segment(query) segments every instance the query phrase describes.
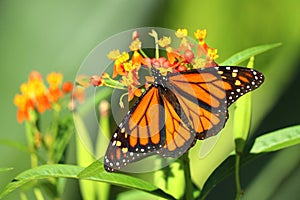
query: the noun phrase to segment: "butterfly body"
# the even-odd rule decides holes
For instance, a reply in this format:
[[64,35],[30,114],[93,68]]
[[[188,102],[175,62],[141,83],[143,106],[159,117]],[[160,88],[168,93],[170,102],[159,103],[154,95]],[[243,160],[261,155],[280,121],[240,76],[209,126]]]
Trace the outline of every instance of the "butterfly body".
[[135,103],[119,125],[112,137],[105,156],[104,161],[105,168],[108,172],[119,170],[124,167],[129,163],[137,161],[154,154],[157,154],[163,157],[178,157],[184,153],[195,144],[196,139],[204,139],[217,134],[224,126],[228,117],[228,107],[242,95],[256,88],[261,85],[264,79],[263,75],[257,71],[252,69],[238,67],[221,66],[217,67],[190,70],[183,72],[170,73],[163,75],[156,69],[152,68],[152,75],[154,79],[150,86]]

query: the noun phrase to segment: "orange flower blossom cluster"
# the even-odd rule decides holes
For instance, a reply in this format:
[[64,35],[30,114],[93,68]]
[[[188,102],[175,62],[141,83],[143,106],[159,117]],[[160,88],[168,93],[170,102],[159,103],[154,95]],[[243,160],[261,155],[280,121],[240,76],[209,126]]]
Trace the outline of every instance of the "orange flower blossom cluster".
[[[155,57],[151,58],[146,55],[142,48],[142,41],[140,41],[138,32],[134,31],[132,35],[132,41],[129,47],[131,52],[121,52],[118,50],[113,50],[106,56],[110,59],[114,61],[114,68],[112,76],[104,72],[101,76],[95,75],[90,78],[90,83],[94,86],[101,86],[105,85],[111,87],[128,90],[128,101],[131,101],[135,96],[139,97],[142,93],[141,85],[139,81],[139,70],[142,68],[150,69],[152,67],[158,69],[162,75],[167,75],[167,73],[180,72],[198,68],[218,66],[214,61],[214,60],[218,58],[217,49],[210,48],[204,41],[207,35],[206,30],[197,30],[194,34],[195,39],[198,41],[197,44],[191,42],[188,37],[188,33],[187,29],[178,29],[175,33],[175,35],[180,41],[179,47],[175,48],[171,46],[171,37],[165,36],[158,38],[158,34],[154,29],[148,34],[155,39],[156,48]],[[145,86],[147,89],[147,83],[153,81],[151,77],[146,76],[146,81]],[[159,56],[159,49],[163,49],[165,53],[165,56]],[[118,76],[121,77],[120,81],[113,80]]]
[[63,75],[60,73],[53,72],[47,75],[46,79],[48,84],[48,88],[44,83],[42,75],[38,71],[34,71],[29,75],[28,83],[23,83],[20,87],[21,94],[16,94],[14,99],[14,103],[18,108],[17,115],[17,119],[20,123],[26,120],[30,120],[30,112],[34,110],[40,113],[42,113],[54,107],[54,105],[59,103],[59,100],[67,94],[71,93],[73,89],[73,82],[63,82]]

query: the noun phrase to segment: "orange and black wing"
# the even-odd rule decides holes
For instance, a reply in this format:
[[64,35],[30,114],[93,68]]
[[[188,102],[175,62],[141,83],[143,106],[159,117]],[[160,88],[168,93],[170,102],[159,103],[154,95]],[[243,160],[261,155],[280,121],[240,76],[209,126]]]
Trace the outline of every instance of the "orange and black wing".
[[241,96],[250,91],[255,89],[262,84],[264,78],[262,74],[255,70],[247,68],[226,66],[220,66],[218,67],[206,68],[177,73],[170,74],[168,78],[171,90],[175,95],[185,116],[188,120],[188,123],[197,134],[197,139],[204,139],[218,133],[224,126],[228,117],[228,107]]
[[178,157],[188,150],[194,143],[195,139],[195,132],[191,131],[190,127],[184,123],[180,115],[180,111],[179,104],[175,96],[166,88],[159,85],[157,86],[152,85],[137,101],[115,131],[112,137],[104,158],[104,165],[106,170],[110,172],[112,171],[119,170],[124,167],[129,163],[137,161],[154,154],[158,154],[164,157]]
[[113,134],[104,158],[104,166],[107,171],[114,171],[120,169],[125,166],[130,162],[137,161],[152,154],[152,152],[162,147],[165,143],[165,136],[160,133],[163,126],[164,112],[162,106],[163,102],[158,92],[158,88],[151,86],[137,101],[119,125]]
[[188,149],[192,147],[196,141],[196,132],[192,129],[184,115],[182,115],[182,110],[179,103],[177,98],[169,88],[165,88],[160,85],[159,89],[161,96],[163,100],[164,115],[165,119],[165,125],[161,132],[165,135],[165,143],[162,148],[155,152],[164,157],[178,157],[185,153]]

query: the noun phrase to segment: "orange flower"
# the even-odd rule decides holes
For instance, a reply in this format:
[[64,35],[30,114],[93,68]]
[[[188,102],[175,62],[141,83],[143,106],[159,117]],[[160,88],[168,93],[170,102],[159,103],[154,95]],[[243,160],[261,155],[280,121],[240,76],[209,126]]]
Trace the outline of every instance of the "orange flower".
[[73,83],[68,81],[69,82],[64,82],[62,86],[62,89],[64,93],[68,93],[72,91],[73,87]]
[[24,121],[25,120],[29,120],[29,110],[34,108],[34,102],[30,99],[29,99],[24,95],[17,94],[14,99],[14,103],[18,108],[17,115],[17,119],[20,123]]
[[129,54],[126,52],[122,52],[124,53],[120,54],[119,50],[112,50],[107,56],[109,59],[114,60],[115,60],[114,64],[114,68],[113,77],[114,79],[117,75],[121,75],[122,76],[126,74],[126,72],[123,64],[127,62],[129,58]]
[[48,74],[47,77],[47,81],[49,84],[49,99],[53,102],[57,102],[57,100],[63,96],[63,92],[62,91],[59,87],[61,85],[63,77],[61,73],[51,72],[53,73]]
[[47,77],[47,82],[49,83],[49,87],[47,88],[44,83],[41,75],[38,71],[34,71],[29,75],[29,79],[27,83],[23,83],[20,88],[22,94],[17,94],[14,99],[14,104],[18,107],[17,118],[18,122],[22,122],[25,120],[30,120],[30,111],[36,109],[40,113],[44,113],[47,109],[51,109],[53,103],[56,103],[60,98],[64,96],[64,92],[67,93],[72,90],[72,83],[68,82],[63,84],[63,89],[60,89],[63,77],[61,73],[50,73]]
[[139,97],[139,96],[143,95],[142,94],[141,90],[133,85],[132,85],[128,87],[128,102],[132,100],[134,97],[135,96]]
[[134,51],[134,52],[131,59],[134,64],[139,64],[137,65],[145,64],[145,61],[142,55],[136,51]]

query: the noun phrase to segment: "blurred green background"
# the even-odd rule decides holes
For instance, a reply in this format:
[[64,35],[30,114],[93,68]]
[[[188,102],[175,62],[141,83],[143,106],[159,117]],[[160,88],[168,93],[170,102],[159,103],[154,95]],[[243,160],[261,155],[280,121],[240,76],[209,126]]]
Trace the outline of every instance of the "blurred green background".
[[[300,123],[300,93],[300,60],[299,56],[300,44],[300,15],[298,10],[300,2],[296,0],[280,0],[276,1],[266,0],[241,1],[233,0],[223,1],[219,0],[203,1],[189,0],[185,1],[173,0],[93,0],[85,1],[81,0],[45,1],[29,0],[25,1],[17,0],[0,0],[0,68],[1,80],[0,89],[2,98],[0,102],[1,122],[0,140],[14,140],[26,145],[24,126],[16,121],[16,108],[13,104],[14,95],[19,92],[19,87],[21,83],[26,81],[31,70],[38,70],[44,75],[52,71],[58,71],[63,73],[66,80],[73,80],[80,65],[91,50],[98,44],[113,34],[137,27],[156,26],[174,29],[187,27],[191,33],[198,28],[206,28],[208,32],[207,44],[212,47],[218,49],[220,57],[217,61],[221,62],[236,52],[257,45],[271,43],[282,42],[282,46],[255,58],[255,67],[265,74],[266,78],[265,84],[257,91],[253,93],[254,104],[253,113],[253,132],[258,135],[281,128]],[[269,154],[243,168],[241,173],[242,183],[246,190],[246,199],[299,199],[300,175],[300,145],[280,152]],[[0,188],[7,184],[18,173],[30,167],[28,154],[1,143],[0,148],[0,167],[14,167],[13,171],[0,174]],[[233,177],[228,177],[212,193],[207,199],[233,199],[235,192]],[[75,192],[76,181],[70,181],[75,186],[66,189],[66,199],[79,194]],[[74,162],[74,155],[70,151],[70,163]],[[13,199],[19,196],[15,193],[7,197]]]

